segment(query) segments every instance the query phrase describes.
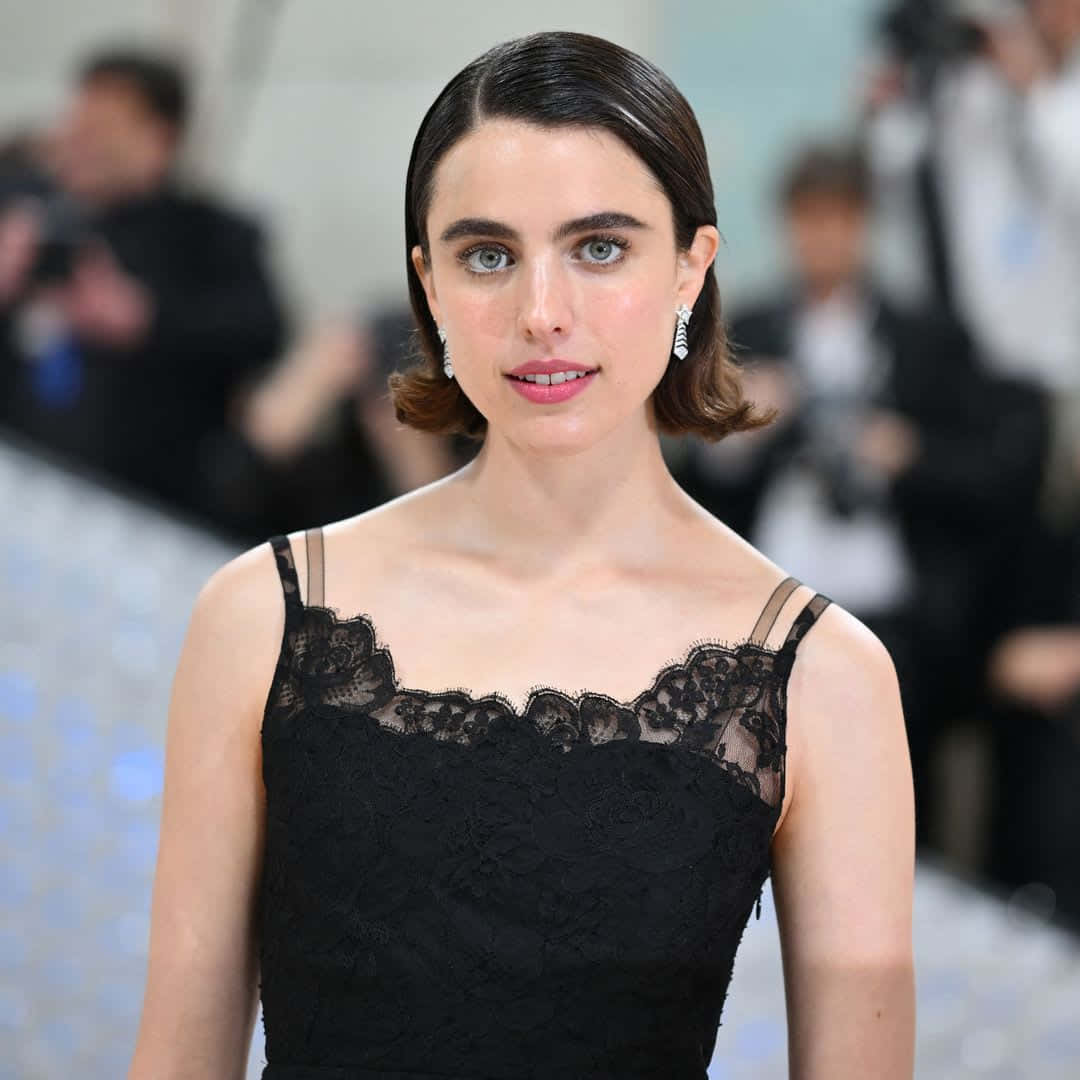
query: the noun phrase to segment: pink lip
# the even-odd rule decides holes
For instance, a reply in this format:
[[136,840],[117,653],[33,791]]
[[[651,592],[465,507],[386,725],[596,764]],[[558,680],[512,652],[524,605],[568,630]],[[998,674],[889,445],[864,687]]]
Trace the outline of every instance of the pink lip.
[[[517,392],[527,399],[535,403],[547,404],[565,401],[582,392],[595,379],[595,372],[559,384],[551,385],[544,385],[507,377],[508,381]],[[574,366],[565,366],[553,370],[589,370]]]
[[558,358],[550,358],[539,360],[534,360],[523,363],[510,370],[509,375],[544,374],[550,374],[554,372],[571,371],[579,371],[586,372],[595,370],[586,365]]

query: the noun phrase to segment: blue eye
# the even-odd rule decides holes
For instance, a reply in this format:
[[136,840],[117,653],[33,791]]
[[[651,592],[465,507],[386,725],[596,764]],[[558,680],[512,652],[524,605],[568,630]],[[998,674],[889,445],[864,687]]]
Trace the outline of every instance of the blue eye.
[[585,261],[599,265],[612,265],[621,261],[629,244],[615,238],[603,237],[593,237],[584,242],[581,249],[585,255]]
[[479,274],[488,274],[497,272],[509,265],[509,254],[502,248],[490,246],[479,246],[464,252],[460,258],[471,272]]

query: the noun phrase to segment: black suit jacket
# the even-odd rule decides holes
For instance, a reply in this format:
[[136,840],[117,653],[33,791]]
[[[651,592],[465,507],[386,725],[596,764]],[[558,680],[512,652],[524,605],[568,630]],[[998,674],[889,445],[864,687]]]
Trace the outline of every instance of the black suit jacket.
[[44,406],[32,391],[29,367],[8,338],[5,418],[17,431],[113,478],[188,509],[202,510],[207,471],[215,468],[208,456],[214,434],[224,427],[229,401],[239,385],[274,357],[285,344],[285,317],[266,265],[261,232],[252,221],[208,199],[165,188],[151,196],[120,204],[91,220],[91,231],[105,244],[121,267],[151,292],[155,314],[147,338],[133,349],[112,349],[81,342],[85,387],[73,407],[58,410]]

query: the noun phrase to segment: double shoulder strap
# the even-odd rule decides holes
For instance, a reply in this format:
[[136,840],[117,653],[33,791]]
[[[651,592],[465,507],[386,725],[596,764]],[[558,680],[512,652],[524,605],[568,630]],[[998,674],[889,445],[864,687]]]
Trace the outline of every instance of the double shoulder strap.
[[[764,645],[782,609],[792,594],[802,583],[789,575],[776,587],[764,607],[752,631],[749,639],[752,644]],[[794,648],[831,601],[821,593],[816,593],[802,609],[793,622],[785,639],[784,646]]]
[[[299,584],[292,547],[287,536],[277,534],[269,540],[274,551],[285,598],[287,619],[291,621],[302,615],[305,602],[301,600]],[[325,603],[325,566],[322,528],[318,527],[306,530],[307,594],[306,605],[321,606]],[[750,643],[764,645],[782,609],[792,594],[801,584],[796,578],[788,576],[776,587],[764,607],[750,635]],[[806,604],[795,619],[785,639],[784,645],[794,647],[814,623],[831,601],[818,592]]]
[[[292,545],[286,535],[275,535],[268,540],[274,552],[285,600],[287,626],[291,625],[302,616],[305,603],[301,598]],[[325,574],[322,528],[312,528],[305,531],[307,571],[307,606],[320,606],[324,605]]]

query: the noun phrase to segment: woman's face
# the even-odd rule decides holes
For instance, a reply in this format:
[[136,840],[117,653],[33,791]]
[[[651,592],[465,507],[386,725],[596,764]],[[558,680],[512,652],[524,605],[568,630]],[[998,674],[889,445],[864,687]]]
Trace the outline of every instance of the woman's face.
[[[411,252],[434,318],[445,331],[456,378],[490,426],[512,441],[534,450],[569,453],[588,447],[627,423],[649,424],[648,400],[668,364],[679,304],[693,305],[718,245],[716,229],[703,225],[688,252],[677,252],[670,201],[651,173],[626,145],[603,129],[546,128],[501,119],[487,121],[456,143],[437,166],[427,224],[431,263],[425,263],[419,246]],[[522,365],[539,370],[541,382],[521,379]],[[586,372],[584,377],[563,379],[566,371]]]

